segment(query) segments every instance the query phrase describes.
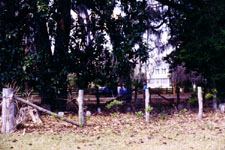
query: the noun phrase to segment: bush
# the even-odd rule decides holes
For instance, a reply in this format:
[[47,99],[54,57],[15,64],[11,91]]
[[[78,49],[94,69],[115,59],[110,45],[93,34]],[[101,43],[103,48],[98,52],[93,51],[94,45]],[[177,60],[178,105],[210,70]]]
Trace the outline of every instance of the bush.
[[150,113],[153,109],[153,107],[147,107],[145,110]]
[[181,111],[182,115],[183,114],[188,111],[187,110],[186,107],[185,109],[184,107]]
[[135,112],[136,116],[141,117],[144,115],[142,111],[137,111],[139,112]]
[[197,97],[193,97],[189,98],[188,102],[191,104],[193,104],[197,102],[198,101]]
[[216,96],[210,93],[207,93],[205,96],[206,99],[209,99],[216,98]]
[[117,113],[119,108],[117,108],[123,104],[123,102],[122,101],[114,100],[112,102],[106,105],[106,108],[109,109],[114,108]]

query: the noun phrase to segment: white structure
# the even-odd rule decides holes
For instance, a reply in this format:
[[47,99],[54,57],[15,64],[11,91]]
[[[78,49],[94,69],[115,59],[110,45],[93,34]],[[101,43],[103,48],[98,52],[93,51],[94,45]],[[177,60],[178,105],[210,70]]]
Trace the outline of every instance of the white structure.
[[171,81],[170,82],[169,64],[164,61],[163,60],[164,57],[169,54],[172,50],[172,48],[168,48],[168,49],[161,52],[160,51],[156,49],[156,50],[150,52],[149,55],[150,56],[148,60],[145,64],[137,64],[136,68],[135,69],[135,74],[136,78],[137,78],[139,74],[145,74],[145,75],[147,82],[147,87],[154,88],[172,88]]
[[157,59],[156,66],[153,68],[153,72],[147,72],[148,75],[149,73],[149,78],[147,78],[147,83],[148,87],[155,88],[171,88],[171,84],[169,76],[169,64],[168,64],[163,61],[158,61]]
[[164,61],[162,59],[170,53],[171,53],[172,49],[171,47],[162,52],[158,50],[155,50],[150,53],[150,57],[147,63],[146,64],[146,70],[145,68],[147,79],[147,86],[151,88],[171,88],[171,84],[169,70],[169,64]]

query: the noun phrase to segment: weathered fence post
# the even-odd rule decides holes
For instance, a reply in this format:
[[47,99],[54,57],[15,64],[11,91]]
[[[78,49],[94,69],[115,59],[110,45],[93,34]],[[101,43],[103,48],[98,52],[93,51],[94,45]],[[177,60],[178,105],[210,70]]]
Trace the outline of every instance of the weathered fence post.
[[150,97],[149,88],[146,88],[145,91],[145,112],[146,122],[150,122],[150,113],[149,109],[150,109],[149,101]]
[[83,105],[84,105],[84,90],[79,90],[78,97],[78,105],[79,109],[78,107],[79,111],[78,114],[79,120],[79,124],[82,128],[85,124],[85,117]]
[[13,89],[9,88],[3,88],[3,94],[2,111],[2,133],[7,134],[11,133],[15,131],[15,121],[16,107],[15,102],[13,98]]
[[202,88],[200,87],[196,88],[198,89],[198,103],[199,107],[198,118],[201,119],[202,119],[203,113],[203,101],[202,92]]

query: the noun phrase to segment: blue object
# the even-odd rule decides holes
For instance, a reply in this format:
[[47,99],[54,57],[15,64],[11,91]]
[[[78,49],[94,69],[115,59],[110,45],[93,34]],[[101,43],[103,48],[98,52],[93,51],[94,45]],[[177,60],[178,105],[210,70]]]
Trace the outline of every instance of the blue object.
[[147,86],[145,84],[143,87],[143,90],[146,90],[147,88]]
[[106,87],[104,88],[104,92],[108,94],[109,92],[110,94],[110,89]]

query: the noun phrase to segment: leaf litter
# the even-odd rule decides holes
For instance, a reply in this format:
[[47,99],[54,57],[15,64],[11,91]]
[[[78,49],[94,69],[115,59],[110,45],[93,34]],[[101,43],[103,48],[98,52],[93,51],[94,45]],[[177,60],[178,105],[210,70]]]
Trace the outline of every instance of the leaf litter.
[[[108,145],[108,149],[123,149],[129,147],[129,149],[150,149],[161,149],[165,148],[169,149],[173,149],[177,146],[183,146],[179,149],[212,149],[225,148],[225,114],[218,113],[210,111],[205,111],[203,120],[199,120],[195,112],[176,113],[169,115],[163,120],[159,115],[152,115],[150,123],[146,123],[144,119],[136,116],[135,114],[123,114],[119,113],[117,117],[110,115],[103,115],[95,114],[89,117],[87,121],[87,126],[81,128],[67,123],[47,115],[42,115],[43,125],[38,125],[31,122],[24,124],[23,128],[18,130],[10,136],[3,136],[3,140],[0,140],[0,148],[7,149],[15,148],[16,149],[20,148],[18,144],[24,142],[31,148],[36,146],[39,142],[31,140],[33,136],[37,138],[38,136],[43,137],[47,137],[48,140],[42,141],[45,143],[57,141],[54,145],[58,145],[59,149],[104,149]],[[76,121],[79,119],[76,115],[67,115],[72,119]],[[30,135],[32,137],[26,141],[22,138]]]

